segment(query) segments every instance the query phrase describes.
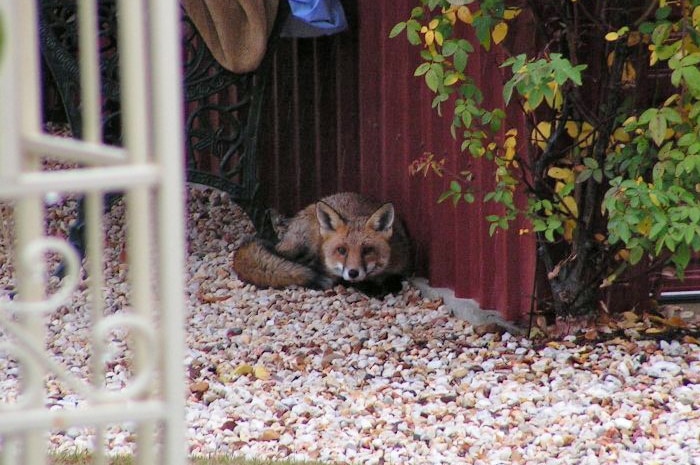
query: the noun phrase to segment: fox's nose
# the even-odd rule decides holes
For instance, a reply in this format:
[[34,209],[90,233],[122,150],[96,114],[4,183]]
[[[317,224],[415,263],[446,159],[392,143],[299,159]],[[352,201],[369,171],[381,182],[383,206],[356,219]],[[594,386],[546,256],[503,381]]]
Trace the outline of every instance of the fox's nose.
[[351,269],[349,270],[348,271],[348,276],[352,279],[354,279],[358,277],[359,275],[359,271],[356,269]]

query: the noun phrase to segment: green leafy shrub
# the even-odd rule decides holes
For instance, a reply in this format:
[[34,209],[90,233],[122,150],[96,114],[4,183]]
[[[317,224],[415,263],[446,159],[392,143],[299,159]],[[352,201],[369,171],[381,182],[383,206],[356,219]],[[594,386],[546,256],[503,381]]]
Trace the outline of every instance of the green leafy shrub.
[[[681,277],[693,254],[700,250],[700,11],[700,0],[650,1],[627,0],[590,2],[573,0],[513,1],[499,0],[419,0],[407,20],[394,25],[389,37],[405,35],[410,43],[420,48],[421,63],[414,72],[434,94],[432,105],[440,115],[449,113],[452,135],[461,142],[462,152],[492,162],[495,188],[481,199],[501,205],[501,214],[488,216],[492,234],[498,229],[506,229],[519,215],[528,219],[538,242],[538,257],[544,266],[551,297],[547,303],[556,315],[587,314],[600,307],[601,294],[631,266],[643,263],[648,270],[672,263]],[[502,101],[489,109],[468,62],[479,46],[490,54],[498,45],[503,84]],[[471,188],[472,172],[452,173],[448,190],[438,200],[470,203],[478,198]],[[444,175],[444,162],[428,152],[411,164],[412,173]],[[506,116],[506,107],[519,109],[525,118],[526,134]],[[527,201],[520,205],[516,200],[516,190],[525,191]]]

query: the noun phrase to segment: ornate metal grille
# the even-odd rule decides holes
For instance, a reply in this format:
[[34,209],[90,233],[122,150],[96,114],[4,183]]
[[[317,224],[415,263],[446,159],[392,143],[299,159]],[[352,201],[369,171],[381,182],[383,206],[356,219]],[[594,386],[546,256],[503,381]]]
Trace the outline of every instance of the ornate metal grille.
[[[265,60],[259,69],[251,73],[239,75],[227,71],[216,62],[188,17],[181,11],[181,39],[183,47],[183,65],[187,120],[186,128],[187,162],[187,176],[189,181],[212,186],[228,192],[247,208],[253,200],[257,189],[255,157],[257,146],[257,134],[262,108],[261,106],[270,59]],[[82,136],[82,121],[79,109],[80,73],[77,61],[78,45],[77,5],[76,0],[40,0],[40,31],[41,47],[47,71],[48,83],[55,87],[68,122],[77,138]],[[119,43],[115,0],[97,0],[95,5],[98,18],[100,71],[102,78],[102,97],[101,106],[104,141],[115,145],[121,145],[121,113],[119,79]]]
[[[93,0],[82,0],[70,11],[43,1],[41,26],[35,1],[0,1],[0,21],[3,29],[0,58],[0,202],[11,207],[1,209],[2,233],[16,238],[2,265],[3,272],[12,271],[13,292],[0,292],[0,357],[7,377],[16,377],[17,384],[0,392],[0,464],[46,464],[46,432],[81,426],[90,427],[93,432],[94,463],[105,463],[105,432],[110,425],[129,422],[135,425],[137,464],[184,464],[183,333],[183,297],[184,243],[182,101],[179,11],[176,0],[131,0],[117,2],[111,10]],[[104,316],[104,194],[124,191],[127,237],[128,303],[120,312]],[[89,293],[90,324],[87,328],[86,344],[91,372],[88,378],[76,375],[52,350],[47,327],[58,312],[72,312],[71,299],[79,290]],[[42,130],[39,29],[42,43],[62,57],[53,71],[66,68],[80,80],[57,80],[69,97],[66,102],[67,115],[80,138],[57,137]],[[48,194],[69,192],[86,198],[86,253],[85,262],[65,239],[45,233],[44,200]],[[125,388],[111,388],[105,377],[112,347],[108,344],[116,331],[123,335],[128,353],[130,377]],[[121,20],[112,35],[118,38],[120,53],[113,70],[118,79],[105,78],[104,58],[112,46],[105,41],[103,15],[116,12]],[[108,143],[112,119],[102,117],[113,100],[113,91],[119,92],[119,147]],[[71,394],[77,406],[47,405],[49,380]],[[65,267],[62,279],[50,275],[49,264],[61,261]],[[62,163],[63,169],[47,171],[41,168],[45,158]],[[78,26],[81,34],[61,36],[61,30]],[[49,36],[62,38],[50,44]],[[48,13],[56,20],[47,23]]]

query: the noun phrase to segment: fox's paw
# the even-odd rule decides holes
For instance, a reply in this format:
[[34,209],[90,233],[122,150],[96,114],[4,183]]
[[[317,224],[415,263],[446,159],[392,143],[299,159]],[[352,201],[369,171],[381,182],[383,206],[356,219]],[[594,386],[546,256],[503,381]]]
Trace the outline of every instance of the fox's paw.
[[331,289],[336,284],[335,280],[328,276],[320,273],[316,273],[313,277],[309,282],[306,287],[308,287],[312,289],[323,290]]

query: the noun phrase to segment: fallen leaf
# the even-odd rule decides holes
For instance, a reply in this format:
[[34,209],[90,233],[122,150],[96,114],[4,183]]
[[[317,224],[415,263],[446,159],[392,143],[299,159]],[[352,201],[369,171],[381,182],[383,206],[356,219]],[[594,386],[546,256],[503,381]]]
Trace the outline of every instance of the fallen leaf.
[[248,364],[242,364],[240,365],[234,369],[233,374],[234,375],[238,376],[242,376],[255,373],[254,372],[254,367]]
[[668,319],[667,320],[667,325],[675,328],[683,328],[687,327],[687,323],[682,318],[678,316],[675,316]]
[[266,380],[270,379],[270,374],[266,368],[260,365],[256,365],[253,370],[253,374],[256,379],[262,380]]
[[278,431],[272,429],[268,429],[264,431],[263,432],[259,438],[260,441],[275,441],[279,439],[281,435]]
[[209,388],[209,383],[206,381],[202,381],[194,383],[190,386],[190,391],[193,393],[201,393],[206,392]]

